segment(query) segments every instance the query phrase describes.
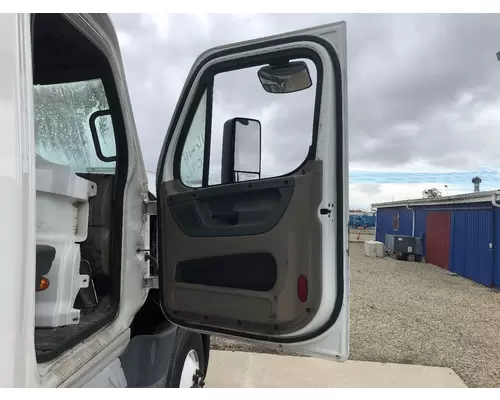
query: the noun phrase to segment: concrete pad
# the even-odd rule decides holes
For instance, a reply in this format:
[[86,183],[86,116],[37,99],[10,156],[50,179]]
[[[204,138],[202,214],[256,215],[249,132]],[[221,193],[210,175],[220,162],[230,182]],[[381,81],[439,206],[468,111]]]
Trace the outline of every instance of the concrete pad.
[[446,368],[399,364],[388,364],[373,362],[349,361],[342,363],[311,358],[251,353],[212,350],[210,354],[210,362],[206,382],[206,388],[312,388],[317,387],[324,388],[328,387],[335,388],[384,388],[388,387],[403,388],[462,388],[467,387],[464,383],[452,369]]

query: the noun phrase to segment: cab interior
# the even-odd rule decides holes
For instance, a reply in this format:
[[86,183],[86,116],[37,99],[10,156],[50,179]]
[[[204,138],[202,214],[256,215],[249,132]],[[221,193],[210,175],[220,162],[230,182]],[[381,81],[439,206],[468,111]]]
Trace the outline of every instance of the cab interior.
[[[38,363],[49,361],[83,340],[113,320],[117,313],[120,297],[120,277],[123,203],[128,165],[125,127],[114,77],[108,60],[104,53],[64,16],[57,14],[33,14],[31,24],[35,119],[37,186],[37,221],[35,333],[35,346]],[[108,113],[107,129],[115,148],[112,162],[96,161],[95,143],[91,139],[90,114],[96,92],[101,98],[99,107]],[[81,194],[67,194],[63,189],[43,184],[46,177],[62,177],[82,187]],[[89,97],[80,101],[87,105],[72,104],[85,97],[86,82],[90,86]],[[70,303],[66,304],[60,299],[65,296]],[[69,287],[77,289],[68,295]],[[82,145],[90,154],[82,153]],[[85,168],[72,168],[83,164]],[[102,105],[104,97],[108,105]]]

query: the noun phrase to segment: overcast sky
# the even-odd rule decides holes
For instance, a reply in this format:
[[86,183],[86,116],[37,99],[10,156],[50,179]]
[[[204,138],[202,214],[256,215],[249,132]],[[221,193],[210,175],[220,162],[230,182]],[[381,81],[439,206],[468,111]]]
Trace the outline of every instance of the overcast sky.
[[[417,197],[424,188],[437,187],[445,193],[444,185],[448,184],[449,194],[472,191],[470,180],[477,173],[483,178],[482,190],[500,188],[500,146],[496,143],[500,132],[500,64],[494,54],[500,50],[500,15],[405,15],[265,14],[243,15],[216,14],[208,15],[167,15],[113,14],[112,18],[118,32],[135,117],[147,168],[154,171],[167,126],[189,69],[197,56],[210,47],[342,20],[347,21],[348,43],[348,83],[350,162],[351,176],[350,191],[352,207],[367,207],[374,202]],[[249,117],[255,117],[289,133],[284,137],[263,138],[263,168],[267,174],[279,171],[304,156],[303,132],[310,110],[297,102],[289,105],[287,120],[273,121],[273,115],[281,115],[275,103],[263,101],[258,92],[241,81],[229,79],[227,85],[247,94],[247,106],[224,101],[224,117],[241,116],[242,106]]]

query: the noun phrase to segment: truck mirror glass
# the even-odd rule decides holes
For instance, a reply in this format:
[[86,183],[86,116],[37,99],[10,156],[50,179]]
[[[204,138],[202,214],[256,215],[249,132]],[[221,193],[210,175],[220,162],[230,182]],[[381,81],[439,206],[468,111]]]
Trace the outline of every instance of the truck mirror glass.
[[261,124],[258,120],[246,118],[234,118],[227,121],[224,125],[223,139],[221,183],[225,184],[256,179],[260,179],[261,171]]

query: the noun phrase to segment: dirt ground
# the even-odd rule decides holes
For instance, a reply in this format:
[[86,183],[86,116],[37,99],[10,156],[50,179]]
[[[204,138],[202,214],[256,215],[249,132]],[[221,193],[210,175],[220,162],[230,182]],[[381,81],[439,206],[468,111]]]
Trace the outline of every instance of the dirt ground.
[[[500,292],[488,288],[458,276],[451,276],[445,271],[429,264],[398,261],[389,258],[373,259],[365,257],[362,243],[351,243],[351,284],[350,359],[359,360],[450,367],[462,378],[469,387],[500,387]],[[213,337],[212,347],[218,349],[287,354],[286,351],[274,351],[257,346],[226,339]]]
[[366,230],[360,229],[350,229],[349,232],[349,239],[351,242],[354,241],[362,241],[362,242],[375,239],[375,231],[372,229],[364,229]]

